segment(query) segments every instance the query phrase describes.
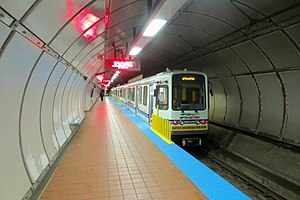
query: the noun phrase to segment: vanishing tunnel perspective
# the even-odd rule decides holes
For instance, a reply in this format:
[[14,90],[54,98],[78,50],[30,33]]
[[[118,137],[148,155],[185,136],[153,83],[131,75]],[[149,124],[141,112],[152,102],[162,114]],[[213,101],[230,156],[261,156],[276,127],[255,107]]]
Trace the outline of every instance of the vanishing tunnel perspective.
[[[0,0],[0,164],[0,200],[34,199],[48,181],[72,144],[75,137],[86,132],[82,125],[100,114],[91,110],[104,109],[107,116],[114,118],[111,101],[121,104],[152,126],[152,113],[162,116],[169,111],[175,112],[166,116],[168,126],[182,125],[183,121],[174,119],[175,115],[194,119],[195,124],[184,125],[189,128],[194,128],[208,135],[199,137],[179,138],[176,143],[182,146],[189,142],[201,145],[205,140],[205,150],[224,160],[228,165],[269,190],[283,199],[298,199],[300,195],[300,66],[300,0],[272,0],[266,1],[244,0],[66,0],[62,1],[32,0]],[[185,77],[166,78],[168,73],[190,75]],[[184,101],[197,102],[195,107],[185,108]],[[170,136],[171,140],[175,140],[175,127]],[[176,105],[179,98],[182,107]],[[163,96],[160,104],[158,95]],[[141,198],[135,189],[137,199]],[[198,81],[197,85],[190,81]],[[156,199],[150,194],[150,199]],[[108,104],[107,108],[101,105]]]

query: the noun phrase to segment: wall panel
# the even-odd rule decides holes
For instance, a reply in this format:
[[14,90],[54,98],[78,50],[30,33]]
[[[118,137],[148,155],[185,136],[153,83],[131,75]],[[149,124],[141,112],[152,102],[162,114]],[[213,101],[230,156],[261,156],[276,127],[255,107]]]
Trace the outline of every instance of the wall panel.
[[223,82],[224,88],[226,92],[227,98],[227,109],[225,119],[225,123],[231,124],[237,126],[239,122],[239,120],[241,105],[240,93],[239,92],[238,87],[234,79],[235,78],[227,78],[222,80]]
[[280,135],[283,119],[284,108],[283,95],[279,80],[274,72],[269,74],[261,74],[255,76],[258,82],[261,93],[261,106],[262,104],[261,119],[259,125],[259,131],[270,134],[274,136],[279,137]]
[[215,104],[215,108],[213,116],[213,120],[215,120],[219,122],[223,122],[225,114],[226,106],[226,100],[225,93],[224,89],[220,80],[213,79],[215,80],[210,80],[214,94]]
[[73,70],[69,69],[68,70],[69,72],[70,70],[71,76],[67,82],[66,86],[63,93],[62,102],[62,122],[64,131],[68,139],[72,132],[69,126],[68,114],[67,111],[68,113],[67,107],[68,109],[68,100],[70,93],[70,89],[75,79],[76,75],[76,74]]
[[237,77],[237,79],[241,92],[243,102],[242,103],[242,109],[241,118],[239,126],[243,128],[249,129],[253,131],[255,131],[258,120],[259,112],[259,95],[255,82],[251,76],[239,76],[241,77]]
[[70,93],[68,99],[68,109],[67,107],[68,111],[68,117],[69,123],[73,123],[72,122],[75,118],[75,109],[73,104],[73,100],[77,82],[77,80],[80,75],[77,72],[76,75],[70,89]]
[[0,144],[1,148],[0,155],[1,164],[0,179],[2,182],[0,185],[0,199],[21,199],[31,186],[30,180],[24,167],[20,146],[19,121],[22,97],[25,88],[26,82],[35,62],[41,53],[41,50],[37,48],[30,42],[18,34],[16,33],[6,47],[5,50],[1,56],[0,63],[0,91],[1,95],[0,102]]
[[215,95],[213,90],[213,97],[209,92],[209,119],[212,119],[215,108]]
[[65,72],[59,82],[59,84],[56,91],[54,101],[53,116],[54,128],[59,141],[60,147],[65,143],[67,137],[65,132],[64,131],[62,121],[62,100],[64,89],[68,80],[70,77],[72,70],[70,70],[65,66],[63,64],[59,63],[58,66],[64,69]]
[[40,125],[40,113],[41,101],[43,93],[48,77],[52,70],[55,64],[55,59],[48,54],[44,53],[34,70],[28,84],[27,90],[25,94],[23,105],[21,126],[22,144],[24,154],[30,175],[32,180],[35,181],[45,168],[48,165],[49,161],[44,148],[41,132]]
[[73,119],[80,119],[80,113],[78,105],[79,105],[78,100],[78,96],[80,92],[80,89],[82,78],[79,74],[76,78],[74,87],[75,87],[74,93],[73,95],[72,102],[73,108],[71,109],[74,109],[72,113],[73,113]]
[[287,114],[288,112],[287,122],[285,130],[283,136],[285,138],[299,143],[300,141],[300,132],[299,134],[300,127],[299,118],[300,108],[299,104],[300,100],[299,90],[300,86],[300,72],[299,70],[297,71],[293,71],[285,72],[281,73],[282,78],[286,88],[287,97],[288,109]]
[[45,143],[45,147],[50,160],[51,162],[59,149],[58,136],[54,129],[53,113],[54,99],[55,93],[59,83],[59,81],[65,70],[62,66],[57,63],[57,64],[54,69],[50,76],[46,86],[43,98],[42,106],[41,111],[41,120],[42,132]]
[[78,107],[79,115],[80,113],[80,117],[82,120],[85,116],[84,112],[83,111],[83,105],[82,98],[84,89],[86,85],[86,82],[82,79],[80,79],[80,83],[81,81],[80,85],[79,92],[77,96]]
[[[89,111],[92,106],[94,101],[95,94],[97,91],[95,87],[94,89],[94,83],[93,85],[90,81],[89,83],[87,83],[84,89],[82,97],[83,98],[82,103],[83,101],[83,110],[85,111]],[[93,92],[93,93],[91,97],[92,90]]]

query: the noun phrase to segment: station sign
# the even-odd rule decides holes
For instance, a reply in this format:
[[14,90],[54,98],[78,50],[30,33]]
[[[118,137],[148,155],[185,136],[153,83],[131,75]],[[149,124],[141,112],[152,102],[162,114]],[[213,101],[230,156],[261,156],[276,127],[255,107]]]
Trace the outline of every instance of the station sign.
[[114,69],[112,70],[129,71],[140,71],[140,63],[139,61],[131,60],[126,60],[122,59],[122,60],[117,59],[115,60],[106,60],[106,64],[107,68]]

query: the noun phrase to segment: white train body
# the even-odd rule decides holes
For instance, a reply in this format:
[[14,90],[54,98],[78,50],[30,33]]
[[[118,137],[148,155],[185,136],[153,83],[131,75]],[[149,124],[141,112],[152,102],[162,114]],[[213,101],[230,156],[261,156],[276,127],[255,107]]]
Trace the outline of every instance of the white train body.
[[180,71],[163,72],[153,76],[120,86],[111,89],[111,96],[115,98],[134,113],[151,125],[152,114],[155,114],[162,118],[169,120],[171,123],[171,139],[176,143],[183,146],[197,146],[203,144],[207,137],[208,121],[208,83],[206,74],[194,71]]

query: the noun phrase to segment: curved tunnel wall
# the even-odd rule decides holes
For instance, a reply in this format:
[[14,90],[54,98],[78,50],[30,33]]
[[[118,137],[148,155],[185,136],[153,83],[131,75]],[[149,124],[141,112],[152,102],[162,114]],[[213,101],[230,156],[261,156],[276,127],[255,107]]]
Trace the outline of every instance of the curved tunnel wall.
[[[89,111],[98,98],[99,89],[95,87],[94,80],[90,78],[99,69],[97,55],[98,51],[97,45],[103,42],[103,38],[99,37],[96,42],[86,47],[87,41],[82,39],[79,32],[75,31],[71,22],[72,15],[66,16],[64,12],[57,13],[58,8],[66,8],[65,2],[39,1],[2,1],[0,11],[0,90],[1,94],[0,103],[1,121],[0,125],[1,149],[0,157],[1,161],[0,180],[5,180],[5,184],[0,184],[0,199],[20,199],[30,196],[40,181],[44,176],[75,132],[75,128],[79,125],[85,116],[84,111]],[[74,9],[75,13],[86,6],[105,12],[104,2],[100,1],[83,2]],[[102,44],[99,48],[104,49]],[[93,62],[89,60],[94,57]],[[87,52],[92,54],[87,56]]]
[[[5,180],[5,184],[0,184],[0,199],[22,199],[27,192],[29,196],[31,192],[30,188],[43,176],[73,133],[71,127],[73,123],[79,124],[84,117],[84,112],[90,109],[93,104],[97,99],[97,91],[95,91],[91,97],[91,91],[94,90],[94,84],[84,80],[81,74],[44,51],[15,31],[9,37],[1,55],[0,66],[0,86],[1,96],[0,103],[1,121],[0,126],[1,134],[0,145],[2,150],[0,152],[1,164],[0,179]],[[6,29],[1,29],[1,36],[5,35]],[[2,45],[6,38],[1,38]]]
[[[212,143],[226,151],[235,155],[258,167],[263,173],[257,173],[246,167],[239,169],[249,174],[252,179],[267,185],[288,199],[295,199],[299,190],[300,182],[299,164],[300,158],[298,151],[288,147],[295,146],[300,147],[299,121],[300,105],[299,107],[300,97],[299,93],[300,83],[300,22],[278,30],[272,30],[267,33],[249,39],[183,63],[179,67],[207,72],[214,95],[210,97],[210,109],[209,116],[211,123],[209,129],[209,138]],[[278,180],[270,180],[264,176],[269,173]]]
[[266,137],[298,146],[300,145],[300,135],[298,131],[300,128],[297,118],[300,108],[298,104],[299,100],[300,72],[300,39],[299,37],[300,23],[286,27],[281,30],[276,30],[271,32],[242,42],[181,64],[181,66],[189,66],[189,69],[199,70],[207,73],[210,79],[214,95],[210,97],[210,117],[211,121],[226,125]]

